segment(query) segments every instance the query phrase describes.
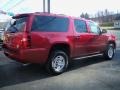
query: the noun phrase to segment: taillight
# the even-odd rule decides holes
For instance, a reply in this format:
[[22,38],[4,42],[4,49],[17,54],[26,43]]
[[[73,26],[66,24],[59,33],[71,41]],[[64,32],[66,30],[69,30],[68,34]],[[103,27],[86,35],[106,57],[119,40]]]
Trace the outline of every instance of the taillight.
[[23,38],[21,40],[21,46],[19,46],[23,49],[32,47],[31,46],[31,39],[30,35],[25,34],[24,36],[23,34]]

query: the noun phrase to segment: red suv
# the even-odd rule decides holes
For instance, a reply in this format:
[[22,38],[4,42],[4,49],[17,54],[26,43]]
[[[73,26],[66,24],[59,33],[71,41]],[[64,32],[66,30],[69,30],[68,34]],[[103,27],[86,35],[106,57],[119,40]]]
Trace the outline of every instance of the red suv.
[[49,72],[53,73],[54,74],[59,74],[65,71],[67,68],[69,64],[70,60],[78,59],[84,57],[100,55],[102,55],[107,59],[112,59],[114,55],[116,46],[115,40],[115,36],[111,35],[107,35],[106,30],[99,29],[101,28],[94,22],[89,20],[62,15],[51,14],[45,13],[30,13],[28,14],[21,14],[13,17],[14,20],[15,18],[15,22],[5,31],[4,38],[3,46],[5,55],[9,57],[10,58],[23,63],[37,63],[44,64]]

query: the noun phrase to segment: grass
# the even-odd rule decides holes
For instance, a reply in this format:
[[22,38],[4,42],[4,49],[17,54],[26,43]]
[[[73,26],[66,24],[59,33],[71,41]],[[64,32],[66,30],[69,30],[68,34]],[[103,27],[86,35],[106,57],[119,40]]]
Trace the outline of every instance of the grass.
[[110,27],[106,26],[107,27],[100,27],[103,29],[109,30],[114,29],[114,27]]
[[120,30],[120,28],[108,27],[101,27],[102,29],[111,30]]

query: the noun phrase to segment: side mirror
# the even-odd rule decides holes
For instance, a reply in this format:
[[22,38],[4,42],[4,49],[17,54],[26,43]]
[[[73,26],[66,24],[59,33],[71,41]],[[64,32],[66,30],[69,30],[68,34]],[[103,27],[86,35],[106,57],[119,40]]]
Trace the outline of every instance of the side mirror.
[[107,30],[106,29],[102,29],[101,33],[104,34],[102,33],[107,33]]

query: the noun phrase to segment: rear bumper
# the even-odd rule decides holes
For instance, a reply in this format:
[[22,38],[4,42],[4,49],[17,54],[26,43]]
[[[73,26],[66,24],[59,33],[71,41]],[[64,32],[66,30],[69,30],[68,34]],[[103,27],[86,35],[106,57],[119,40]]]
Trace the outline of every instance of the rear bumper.
[[16,61],[24,63],[35,63],[44,64],[47,60],[48,56],[47,58],[48,55],[47,50],[42,48],[40,49],[31,49],[19,50],[15,49],[17,50],[13,49],[9,50],[9,49],[4,48],[4,54],[8,57]]

